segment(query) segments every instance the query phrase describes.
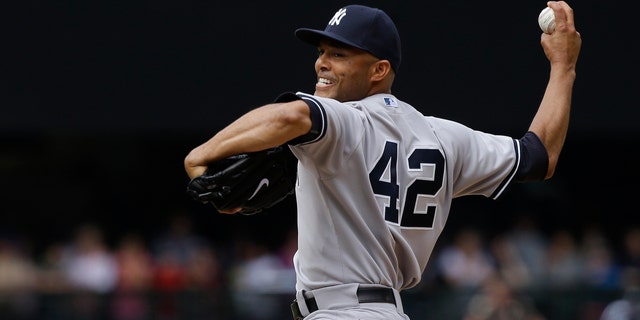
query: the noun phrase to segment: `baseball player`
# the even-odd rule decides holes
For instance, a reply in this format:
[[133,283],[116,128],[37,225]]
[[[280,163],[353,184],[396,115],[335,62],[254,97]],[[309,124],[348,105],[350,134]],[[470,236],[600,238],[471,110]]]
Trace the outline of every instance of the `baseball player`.
[[[202,175],[210,163],[235,154],[257,151],[284,144],[288,145],[298,160],[296,192],[298,221],[298,250],[293,260],[297,274],[296,295],[292,308],[295,319],[409,319],[403,310],[400,292],[419,283],[435,244],[447,220],[452,199],[468,195],[482,195],[496,200],[511,183],[546,180],[553,175],[567,132],[576,65],[581,45],[581,38],[574,25],[573,11],[567,3],[550,1],[557,23],[555,33],[541,35],[541,43],[550,66],[548,85],[531,125],[522,137],[516,138],[477,131],[459,123],[423,114],[392,94],[391,87],[401,64],[400,38],[392,19],[380,9],[357,5],[350,5],[339,9],[323,30],[301,28],[294,31],[297,38],[317,48],[315,93],[311,94],[302,92],[281,94],[274,102],[249,111],[201,145],[192,150],[185,159],[185,167],[190,179]],[[241,208],[222,212],[235,213]]]

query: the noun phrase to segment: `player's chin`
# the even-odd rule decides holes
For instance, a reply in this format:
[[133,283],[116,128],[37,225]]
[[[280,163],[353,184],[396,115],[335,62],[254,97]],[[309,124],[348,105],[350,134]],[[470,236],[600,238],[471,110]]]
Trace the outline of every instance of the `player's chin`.
[[325,86],[316,86],[314,94],[316,96],[327,98],[335,98],[335,94],[333,92],[329,87]]

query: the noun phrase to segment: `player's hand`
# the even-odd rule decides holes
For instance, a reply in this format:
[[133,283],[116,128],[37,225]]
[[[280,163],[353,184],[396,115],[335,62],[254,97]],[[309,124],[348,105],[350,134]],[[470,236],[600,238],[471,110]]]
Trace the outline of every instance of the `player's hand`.
[[574,68],[577,62],[582,40],[580,34],[576,29],[574,21],[574,13],[572,8],[564,1],[549,1],[548,6],[552,8],[554,12],[556,25],[555,31],[550,34],[543,33],[541,37],[541,43],[545,53],[552,66],[564,66],[568,68]]

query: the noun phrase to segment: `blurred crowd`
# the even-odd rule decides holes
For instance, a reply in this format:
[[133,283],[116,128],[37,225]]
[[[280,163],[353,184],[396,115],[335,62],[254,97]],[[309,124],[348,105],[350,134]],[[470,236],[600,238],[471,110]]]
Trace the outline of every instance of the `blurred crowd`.
[[[291,229],[275,249],[249,237],[238,237],[222,245],[213,243],[204,235],[195,233],[189,215],[178,215],[151,238],[134,233],[126,233],[110,245],[106,240],[104,232],[98,224],[84,224],[75,228],[67,241],[50,244],[37,254],[18,238],[0,234],[0,319],[99,319],[128,320],[161,319],[242,319],[261,320],[289,318],[286,302],[291,302],[296,281],[291,260],[296,249],[296,231]],[[543,234],[533,220],[523,217],[519,223],[499,234],[487,235],[482,230],[469,226],[456,229],[438,244],[420,286],[412,289],[411,293],[446,288],[470,293],[461,314],[463,320],[510,319],[554,319],[536,304],[535,297],[523,294],[535,289],[560,291],[575,288],[587,288],[616,293],[605,301],[585,305],[577,319],[605,319],[606,313],[624,312],[633,306],[628,297],[635,297],[640,272],[640,227],[630,226],[620,233],[620,246],[595,226],[578,232],[560,229]]]
[[[295,276],[292,265],[292,258],[296,248],[295,232],[291,232],[277,250],[246,237],[232,241],[221,247],[203,235],[194,232],[193,222],[187,214],[173,216],[169,225],[160,227],[158,234],[148,237],[135,233],[125,233],[111,244],[106,239],[106,231],[96,224],[82,224],[74,228],[68,240],[49,244],[39,253],[32,252],[27,240],[14,236],[0,235],[0,320],[36,319],[41,320],[107,319],[113,320],[174,319],[226,319],[221,312],[229,309],[228,304],[249,303],[253,306],[259,306],[261,302],[251,298],[250,294],[268,293],[272,294],[289,293],[295,285]],[[272,304],[264,303],[262,315],[270,316],[266,309]]]

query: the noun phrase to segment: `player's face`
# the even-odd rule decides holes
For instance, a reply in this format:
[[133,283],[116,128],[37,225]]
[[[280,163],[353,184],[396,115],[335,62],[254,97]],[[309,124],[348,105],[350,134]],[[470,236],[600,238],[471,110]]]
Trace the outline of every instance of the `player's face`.
[[342,102],[359,100],[371,94],[372,85],[370,74],[373,65],[378,59],[369,53],[365,51],[338,43],[326,41],[322,41],[318,47],[318,57],[315,64],[315,68],[317,76],[317,82],[315,88],[315,95],[332,98]]

